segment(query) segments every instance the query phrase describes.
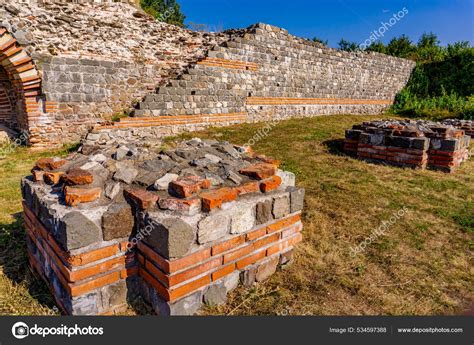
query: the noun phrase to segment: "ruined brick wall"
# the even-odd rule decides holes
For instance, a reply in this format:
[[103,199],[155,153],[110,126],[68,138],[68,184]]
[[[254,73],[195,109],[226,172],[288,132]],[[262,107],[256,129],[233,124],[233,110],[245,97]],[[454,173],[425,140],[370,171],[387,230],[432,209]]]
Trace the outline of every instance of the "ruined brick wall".
[[7,74],[5,70],[0,67],[0,124],[6,125],[11,128],[16,128],[16,119],[15,102],[13,89]]
[[[414,66],[413,62],[374,53],[346,53],[289,35],[286,30],[259,23],[245,30],[233,30],[217,34],[199,33],[158,22],[137,8],[126,3],[87,1],[75,3],[57,0],[19,3],[12,0],[6,0],[0,4],[0,60],[2,66],[10,68],[9,80],[18,83],[17,101],[20,105],[17,116],[18,128],[30,132],[30,143],[38,147],[49,147],[79,140],[96,124],[104,125],[101,130],[110,130],[110,118],[135,107],[134,115],[139,122],[114,124],[111,129],[154,127],[163,129],[167,133],[189,128],[188,123],[199,129],[204,125],[226,125],[231,123],[339,113],[362,114],[383,112],[391,105],[396,94],[406,83]],[[149,121],[148,117],[161,118],[159,122]]]
[[210,51],[205,58],[178,79],[159,89],[156,95],[148,95],[135,112],[136,116],[191,115],[234,113],[247,113],[250,120],[257,120],[269,117],[276,118],[341,113],[379,113],[387,109],[393,102],[396,95],[405,85],[414,66],[414,62],[380,54],[363,52],[349,53],[326,47],[288,34],[286,30],[264,24],[257,24],[246,30],[245,34],[234,38]]
[[[26,65],[35,67],[40,77],[41,89],[22,103],[33,104],[33,114],[26,119],[26,123],[18,129],[30,131],[30,142],[38,147],[49,147],[66,142],[78,141],[93,125],[131,108],[133,104],[165,81],[180,75],[187,66],[203,57],[210,47],[228,39],[228,34],[198,33],[156,21],[137,8],[125,3],[99,1],[30,1],[20,4],[16,1],[8,0],[0,2],[0,35],[0,52],[4,42],[12,42],[21,48],[21,54],[32,59]],[[0,53],[1,65],[13,65],[10,56],[4,56]],[[19,98],[24,99],[24,89],[18,91]],[[21,79],[12,74],[10,80]],[[25,66],[13,66],[20,69]]]
[[124,119],[117,123],[96,127],[97,132],[90,135],[102,142],[124,136],[125,129],[134,128],[126,134],[138,139],[152,136],[169,135],[181,131],[191,131],[208,126],[219,126],[245,122],[278,120],[295,117],[336,114],[379,114],[388,109],[393,102],[396,95],[406,84],[414,67],[414,62],[381,54],[364,52],[350,53],[337,50],[290,35],[286,30],[263,24],[257,24],[209,51],[206,57],[191,67],[178,78],[159,88],[156,93],[149,94],[138,105],[133,118]]

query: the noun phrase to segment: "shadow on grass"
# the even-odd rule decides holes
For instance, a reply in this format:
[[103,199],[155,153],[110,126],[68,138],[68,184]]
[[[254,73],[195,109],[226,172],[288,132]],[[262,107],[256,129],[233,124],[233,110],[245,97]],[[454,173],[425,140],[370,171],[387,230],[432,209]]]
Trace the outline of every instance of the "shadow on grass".
[[328,148],[329,153],[336,155],[341,155],[339,156],[347,155],[344,151],[344,139],[334,139],[330,140],[326,140],[321,143]]
[[22,284],[26,286],[30,295],[40,303],[48,308],[56,310],[54,299],[45,282],[30,268],[27,255],[26,234],[24,227],[23,213],[17,213],[13,215],[14,219],[14,223],[0,224],[0,264],[3,268],[3,274],[15,284]]

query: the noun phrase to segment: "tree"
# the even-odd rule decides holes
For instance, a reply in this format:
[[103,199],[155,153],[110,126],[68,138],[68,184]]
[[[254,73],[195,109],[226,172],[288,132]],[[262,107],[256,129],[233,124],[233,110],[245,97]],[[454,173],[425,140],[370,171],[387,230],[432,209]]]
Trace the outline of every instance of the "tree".
[[324,40],[317,37],[315,37],[311,40],[314,42],[319,43],[326,46],[328,45],[328,40]]
[[401,35],[400,37],[392,39],[387,46],[386,53],[393,56],[405,58],[411,57],[416,50],[416,46],[413,45],[411,40],[405,35]]
[[341,39],[338,43],[340,49],[344,51],[355,51],[359,49],[359,47],[357,43],[348,41],[344,39]]
[[382,41],[375,41],[377,42],[372,42],[366,49],[367,51],[371,51],[385,54],[387,49],[386,48]]
[[438,46],[440,42],[435,34],[431,32],[432,33],[423,33],[419,40],[417,45],[419,49],[420,48],[429,48]]
[[185,16],[181,12],[180,5],[174,0],[140,0],[140,5],[144,11],[151,15],[159,21],[180,26],[184,26],[184,22]]

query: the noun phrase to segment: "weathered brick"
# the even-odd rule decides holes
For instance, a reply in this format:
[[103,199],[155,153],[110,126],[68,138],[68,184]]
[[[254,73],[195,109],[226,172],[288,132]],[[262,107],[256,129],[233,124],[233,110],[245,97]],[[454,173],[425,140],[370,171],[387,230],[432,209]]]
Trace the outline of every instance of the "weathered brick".
[[87,185],[93,183],[94,179],[93,175],[87,171],[77,168],[79,169],[74,169],[70,170],[63,176],[62,177],[66,184],[71,186],[78,185]]
[[160,197],[156,194],[143,189],[135,188],[125,190],[125,195],[135,203],[139,208],[139,209],[144,210],[149,209],[155,207]]
[[258,163],[260,164],[255,164],[242,169],[239,172],[244,175],[246,175],[259,180],[265,179],[275,175],[276,169],[276,167],[272,164],[262,163]]
[[236,200],[238,196],[237,190],[230,188],[222,188],[219,189],[203,193],[200,195],[202,202],[202,209],[207,212],[208,212],[216,208],[221,207],[223,203],[230,202]]
[[75,206],[81,203],[87,203],[92,202],[100,198],[102,191],[99,187],[89,188],[79,188],[68,186],[66,186],[64,190],[65,196],[65,201],[68,206]]
[[276,175],[262,181],[260,184],[260,188],[263,193],[267,193],[272,191],[276,189],[281,185],[282,181],[281,177]]
[[188,176],[171,182],[169,186],[170,191],[178,197],[183,198],[187,198],[199,193],[202,189],[206,189],[210,187],[210,181],[202,178],[198,176]]

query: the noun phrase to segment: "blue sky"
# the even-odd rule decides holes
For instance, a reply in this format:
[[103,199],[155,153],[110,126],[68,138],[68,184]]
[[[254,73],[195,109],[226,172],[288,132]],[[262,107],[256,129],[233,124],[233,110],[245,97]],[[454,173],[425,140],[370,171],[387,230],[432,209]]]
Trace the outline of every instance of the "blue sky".
[[290,33],[298,36],[311,38],[316,36],[328,40],[331,46],[337,46],[337,42],[342,38],[360,43],[369,38],[372,31],[377,30],[381,27],[381,22],[388,22],[393,15],[405,8],[409,12],[395,24],[386,31],[382,41],[386,42],[395,36],[406,34],[415,42],[423,32],[436,32],[443,45],[461,40],[469,41],[474,45],[474,0],[411,0],[407,1],[393,0],[388,1],[376,0],[324,0],[320,1],[284,0],[178,0],[186,17],[186,24],[191,22],[210,25],[211,28],[237,28],[246,27],[257,22],[262,22],[275,25],[287,29]]

